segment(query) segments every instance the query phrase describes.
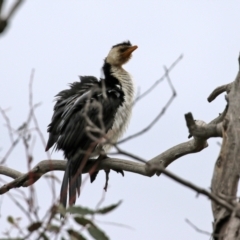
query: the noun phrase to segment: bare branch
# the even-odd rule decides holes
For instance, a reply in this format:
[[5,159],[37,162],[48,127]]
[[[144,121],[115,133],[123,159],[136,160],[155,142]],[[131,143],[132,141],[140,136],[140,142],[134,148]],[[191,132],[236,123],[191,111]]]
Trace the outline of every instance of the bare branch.
[[[238,72],[236,77],[234,81],[232,82],[227,95],[229,103],[227,113],[222,123],[223,129],[223,140],[220,152],[217,158],[214,169],[214,173],[212,178],[211,187],[212,192],[217,195],[224,195],[226,199],[230,198],[234,199],[237,195],[237,190],[239,186],[239,172],[240,160],[239,156],[240,152],[239,136],[240,132],[240,124],[239,120],[240,106],[239,104],[240,100],[240,72]],[[213,229],[214,234],[225,235],[224,239],[239,239],[240,219],[235,217],[239,214],[240,210],[239,203],[235,200],[230,200],[237,205],[234,212],[230,212],[220,206],[213,201],[212,204],[212,210],[214,218]],[[220,239],[219,237],[214,239]]]
[[1,9],[3,4],[3,0],[1,0],[0,3],[0,15],[1,13],[0,18],[0,34],[3,33],[6,28],[6,27],[8,24],[13,15],[19,7],[24,1],[25,0],[16,0],[6,17],[2,17],[2,13]]
[[173,69],[182,59],[183,57],[182,53],[171,65],[168,69],[168,71],[164,73],[164,75],[158,80],[147,90],[142,94],[138,96],[135,100],[135,103],[147,95],[161,82],[162,82]]
[[17,138],[12,144],[8,150],[7,151],[5,155],[2,159],[0,163],[0,164],[4,164],[9,156],[12,152],[17,144],[18,144],[19,140],[19,138]]
[[1,175],[7,176],[11,178],[15,179],[21,176],[22,174],[22,173],[16,170],[9,168],[5,166],[0,166],[0,171]]
[[[169,165],[174,161],[178,159],[183,156],[193,153],[199,152],[208,146],[207,141],[195,138],[191,140],[177,145],[171,148],[157,156],[150,160],[149,163],[154,164],[158,164],[163,167],[165,168]],[[158,177],[161,173],[157,172]]]
[[204,230],[199,229],[199,228],[190,221],[187,219],[184,220],[196,231],[203,234],[210,236],[215,236],[216,237],[220,235],[215,235],[211,233]]
[[222,124],[221,122],[217,124],[206,124],[202,122],[200,122],[194,121],[192,113],[187,113],[186,115],[185,113],[185,118],[190,135],[197,137],[204,138],[202,139],[207,139],[211,137],[222,137]]
[[[192,183],[183,179],[172,173],[168,171],[161,166],[154,164],[151,162],[146,164],[142,164],[130,161],[118,159],[105,159],[100,162],[98,166],[98,170],[106,168],[106,167],[115,169],[121,167],[121,169],[141,174],[147,176],[152,176],[152,172],[160,172],[174,180],[179,183],[195,191],[200,194],[204,195],[218,204],[230,211],[234,211],[234,206],[226,201],[204,189],[199,187]],[[14,186],[18,186],[21,184],[26,187],[28,184],[32,184],[34,180],[28,181],[30,173],[24,174],[19,173],[20,176],[15,180],[10,183],[3,186],[0,190],[0,194],[3,194],[9,190]],[[53,171],[48,167],[50,166],[49,161],[51,160],[45,160],[40,162],[37,166],[32,169],[31,172],[36,174],[38,180],[42,172]],[[52,165],[54,166],[54,170],[65,170],[66,165],[66,161],[60,160],[52,160]],[[6,167],[0,167],[0,174],[4,174],[4,169],[8,174],[9,177],[11,169],[6,170]],[[84,172],[88,171],[92,164],[94,164],[94,161],[90,161],[84,169]],[[14,178],[18,174],[17,171],[14,171]]]
[[[152,177],[156,172],[148,166],[154,164],[154,166],[167,167],[170,163],[179,158],[187,154],[201,151],[203,149],[207,146],[206,141],[202,141],[198,139],[193,139],[189,141],[178,145],[157,156],[146,163],[141,163],[119,159],[113,159],[108,158],[100,161],[97,167],[96,166],[96,161],[89,160],[83,170],[83,173],[89,172],[93,166],[96,170],[109,169],[122,170],[130,172],[137,173],[142,175]],[[0,174],[8,176],[16,179],[0,188],[0,194],[3,194],[13,188],[22,186],[26,187],[34,183],[44,174],[51,171],[55,170],[59,170],[64,171],[66,167],[66,161],[62,160],[43,160],[36,165],[29,173],[23,174],[11,169],[4,166],[0,166]],[[123,154],[128,155],[128,153],[123,152]],[[135,155],[131,157],[135,157]]]
[[[173,85],[169,76],[169,72],[182,58],[182,54],[170,67],[168,70],[164,65],[165,75],[161,78],[163,79],[166,77],[169,84],[171,91],[172,89],[172,94],[170,98],[162,109],[159,113],[153,120],[149,125],[140,131],[118,142],[118,144],[120,144],[129,140],[137,137],[143,134],[153,127],[164,114],[169,107],[173,101],[177,94],[175,89]],[[155,87],[156,87],[156,85],[152,85]],[[140,96],[143,96],[146,92],[142,95]],[[159,81],[156,81],[159,83],[160,79]]]
[[205,189],[201,188],[194,184],[181,178],[167,170],[162,168],[152,166],[153,169],[156,170],[160,171],[165,175],[169,177],[179,183],[195,191],[199,194],[205,195],[206,196],[213,201],[218,204],[225,208],[231,212],[234,211],[234,206],[226,201],[222,199],[211,193]]
[[0,111],[4,119],[5,120],[9,135],[12,145],[14,141],[12,130],[11,123],[9,118],[6,113],[6,110],[3,110],[0,106]]
[[229,92],[230,88],[232,83],[224,85],[223,85],[219,87],[218,87],[211,93],[207,99],[210,103],[211,102],[219,95],[224,92]]
[[13,15],[20,6],[24,1],[25,0],[16,0],[9,12],[6,18],[4,19],[7,21],[9,21],[10,17],[11,19]]
[[[147,162],[144,160],[136,156],[123,151],[115,145],[119,153],[132,157],[132,158],[140,160],[142,163],[130,161],[119,159],[109,159],[101,160],[96,167],[96,161],[89,160],[83,170],[83,173],[89,172],[93,167],[97,170],[107,169],[122,170],[139,174],[150,177],[156,174],[159,176],[167,166],[177,159],[183,156],[191,153],[195,153],[200,151],[208,146],[206,139],[212,137],[211,133],[216,134],[214,131],[206,134],[201,134],[198,128],[208,130],[208,128],[212,130],[211,126],[214,123],[211,123],[208,125],[202,122],[194,122],[192,115],[189,115],[187,122],[190,128],[193,125],[197,133],[194,132],[194,139],[177,145],[171,148],[157,156]],[[3,166],[0,166],[0,174],[8,176],[16,179],[0,188],[0,194],[3,194],[13,188],[22,186],[26,187],[34,183],[43,175],[48,172],[55,170],[59,170],[64,171],[66,166],[66,161],[60,160],[44,160],[40,162],[31,170],[28,173],[24,174]],[[218,122],[219,122],[224,114],[223,114],[218,117],[211,122]],[[159,171],[156,170],[156,166],[162,170]],[[227,108],[226,108],[223,113],[227,111]],[[150,165],[151,166],[155,166],[154,170]]]

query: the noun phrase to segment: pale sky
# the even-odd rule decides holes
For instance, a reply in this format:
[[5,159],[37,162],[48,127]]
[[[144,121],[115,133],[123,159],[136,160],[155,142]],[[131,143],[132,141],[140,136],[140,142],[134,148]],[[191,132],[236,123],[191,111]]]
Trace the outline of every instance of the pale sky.
[[[0,90],[0,106],[5,109],[10,108],[8,114],[15,128],[19,127],[27,118],[28,108],[28,87],[31,70],[35,68],[34,87],[34,103],[42,102],[36,112],[40,126],[46,139],[48,135],[46,129],[51,119],[54,97],[59,91],[68,87],[68,83],[78,80],[78,75],[86,75],[101,76],[100,68],[111,46],[125,40],[129,40],[140,47],[133,53],[133,58],[125,67],[134,78],[136,87],[143,92],[164,74],[163,65],[169,66],[180,54],[185,55],[183,59],[170,75],[177,92],[177,97],[164,116],[149,132],[124,144],[123,149],[148,160],[175,145],[187,140],[188,132],[184,118],[184,114],[191,111],[195,119],[199,119],[208,122],[217,116],[226,106],[223,95],[210,104],[206,100],[213,88],[234,80],[238,70],[237,58],[240,50],[239,1],[188,1],[118,0],[95,0],[87,1],[81,0],[63,1],[29,0],[24,3],[14,17],[8,30],[0,38]],[[213,220],[210,201],[203,196],[196,197],[196,193],[163,176],[149,178],[126,172],[124,178],[112,171],[110,177],[110,184],[103,206],[123,200],[122,205],[112,213],[97,219],[127,225],[133,229],[104,224],[98,224],[111,239],[118,240],[160,239],[167,240],[183,239],[190,240],[210,239],[210,237],[197,232],[185,222],[187,218],[200,229],[211,232]],[[206,189],[210,187],[214,164],[220,149],[217,143],[221,139],[210,139],[208,148],[199,153],[183,157],[169,166],[168,170]],[[129,128],[125,136],[135,133],[145,127],[162,108],[172,93],[164,81],[149,95],[140,101],[135,107]],[[87,179],[77,203],[83,206],[95,207],[102,195],[105,176],[102,171],[92,185]],[[23,217],[23,215],[5,193],[1,200],[0,237],[7,226],[6,217],[10,215]],[[52,202],[51,190],[43,177],[35,184],[41,216]],[[27,172],[27,164],[24,149],[21,143],[7,160],[6,165],[23,172]],[[4,127],[4,120],[0,116],[0,157],[4,156],[10,145],[6,127]],[[47,157],[38,138],[34,148],[34,165]],[[62,152],[53,152],[52,159],[63,159]],[[56,175],[62,180],[63,171]],[[57,184],[57,195],[61,185]],[[30,190],[24,189],[27,195]]]

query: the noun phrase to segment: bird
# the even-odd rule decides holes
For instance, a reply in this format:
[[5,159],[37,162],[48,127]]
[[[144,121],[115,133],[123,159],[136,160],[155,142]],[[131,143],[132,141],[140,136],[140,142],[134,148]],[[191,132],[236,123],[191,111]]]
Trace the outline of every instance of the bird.
[[[80,81],[69,84],[69,88],[58,93],[55,97],[56,101],[52,118],[47,130],[49,137],[46,147],[46,151],[53,147],[54,150],[62,150],[67,163],[62,182],[60,193],[60,202],[66,209],[67,203],[67,190],[68,192],[68,206],[75,205],[77,193],[79,197],[82,178],[81,173],[89,158],[96,155],[100,159],[108,153],[112,147],[112,143],[116,143],[126,130],[130,120],[134,98],[134,83],[132,77],[123,67],[130,59],[133,53],[139,46],[132,45],[130,41],[125,41],[114,46],[113,45],[104,61],[102,68],[103,78],[98,79],[93,76],[80,76]],[[91,181],[94,181],[97,174],[97,170],[92,176]]]

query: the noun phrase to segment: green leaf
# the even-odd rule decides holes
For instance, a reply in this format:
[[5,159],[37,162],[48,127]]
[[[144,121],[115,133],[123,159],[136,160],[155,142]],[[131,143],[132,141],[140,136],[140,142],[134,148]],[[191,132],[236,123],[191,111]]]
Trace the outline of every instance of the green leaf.
[[59,213],[63,216],[65,216],[66,212],[66,210],[61,203],[60,205],[58,205],[57,209],[57,213]]
[[123,201],[120,201],[116,204],[115,204],[102,208],[97,210],[96,213],[101,214],[105,214],[113,210],[119,206],[122,202]]
[[84,236],[77,232],[72,229],[68,229],[67,231],[72,240],[87,240]]
[[99,240],[109,240],[109,239],[103,231],[101,230],[91,221],[90,220],[83,217],[75,217],[74,220],[79,224],[83,226],[89,225],[89,227],[87,229],[89,233],[94,239]]
[[12,216],[8,216],[7,219],[8,222],[12,224],[16,223],[15,222],[13,217]]
[[92,225],[89,227],[87,228],[89,229],[87,229],[89,233],[94,239],[99,240],[109,240],[109,237],[107,236],[106,235],[103,231],[98,228],[96,227],[98,226]]
[[88,215],[92,215],[96,212],[95,211],[88,208],[83,207],[79,206],[72,206],[68,208],[67,211],[68,212],[72,214],[86,215],[90,214]]
[[113,210],[118,207],[121,203],[123,201],[119,201],[117,204],[113,204],[109,206],[96,210],[94,210],[87,208],[79,206],[72,206],[67,209],[67,213],[68,212],[72,214],[78,214],[83,216],[88,215],[101,214],[105,214]]
[[40,239],[49,240],[49,239],[46,235],[46,234],[42,232],[40,236]]
[[28,228],[27,228],[29,232],[32,232],[40,228],[42,224],[42,222],[34,222],[36,223],[32,223],[29,227],[28,225]]
[[47,228],[48,231],[57,233],[58,231],[59,233],[60,227],[56,225],[55,225],[48,225]]
[[83,217],[75,217],[74,219],[79,225],[86,226],[88,224],[93,225],[92,221],[89,220]]

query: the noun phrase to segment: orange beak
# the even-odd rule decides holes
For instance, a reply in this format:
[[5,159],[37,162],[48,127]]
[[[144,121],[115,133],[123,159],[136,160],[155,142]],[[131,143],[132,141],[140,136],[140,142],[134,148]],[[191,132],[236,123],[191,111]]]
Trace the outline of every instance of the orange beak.
[[125,52],[124,51],[122,55],[124,58],[128,58],[131,54],[132,52],[138,48],[138,46],[134,45],[136,46],[132,46],[128,48]]

